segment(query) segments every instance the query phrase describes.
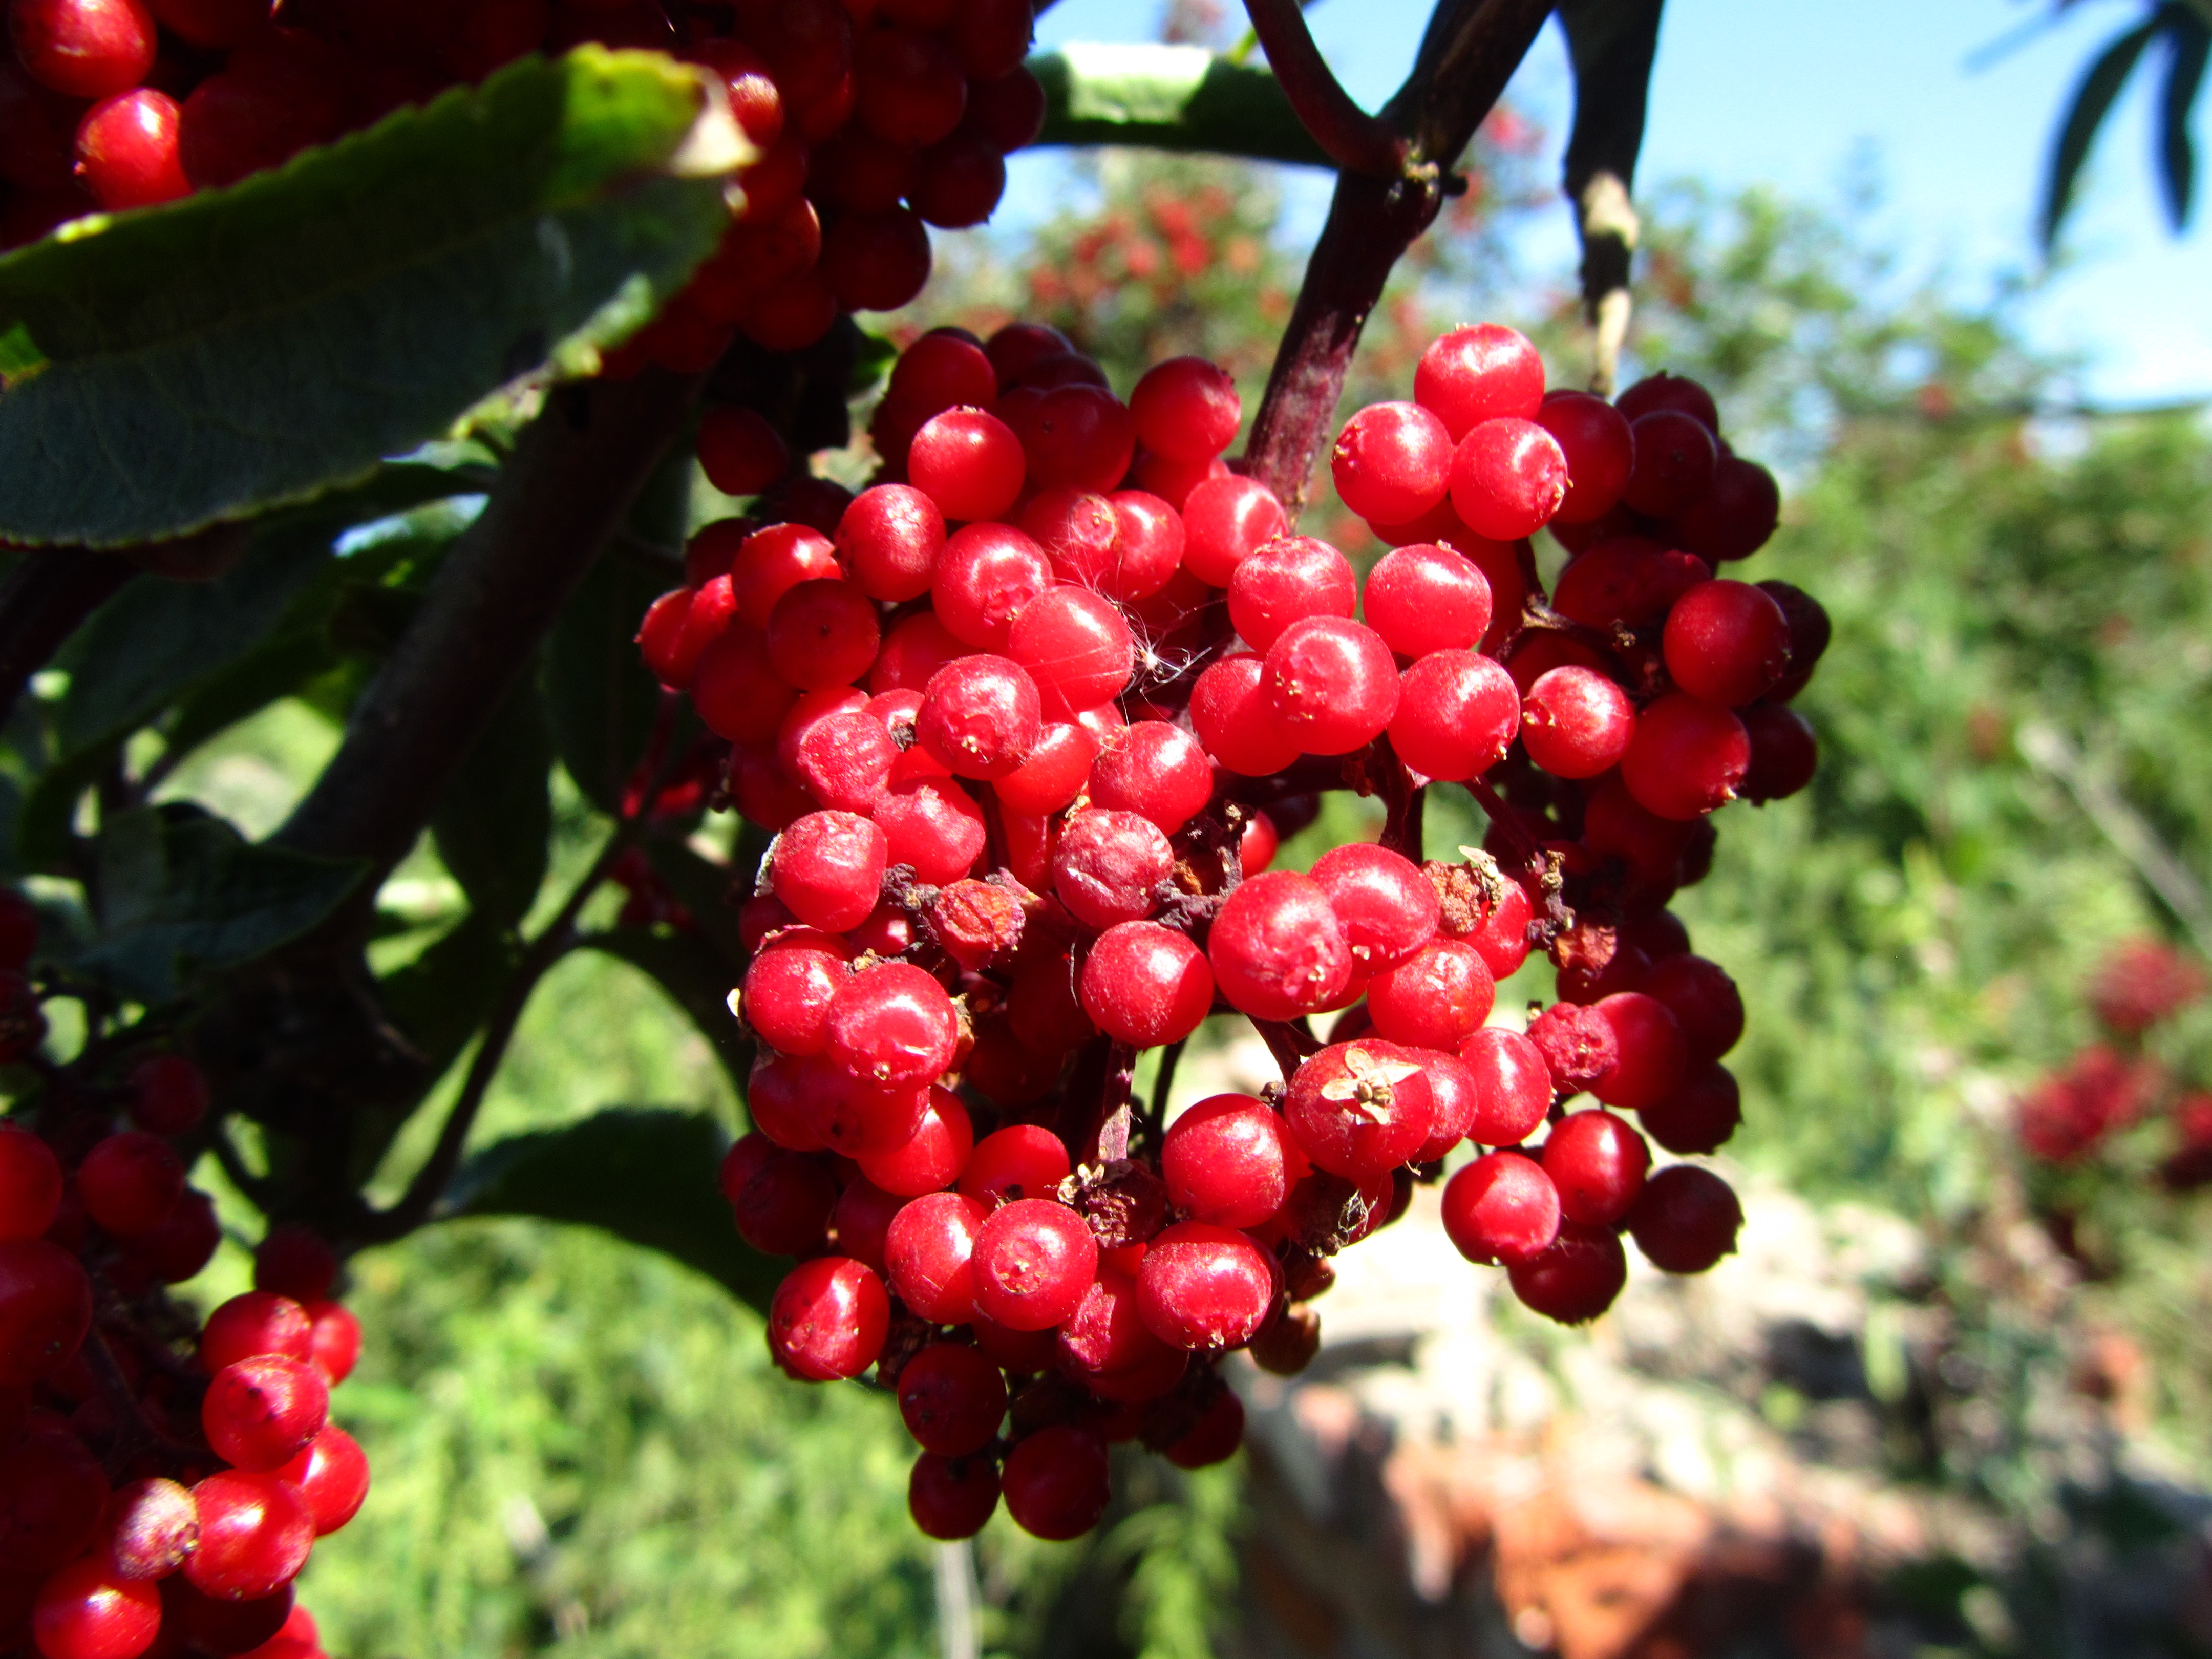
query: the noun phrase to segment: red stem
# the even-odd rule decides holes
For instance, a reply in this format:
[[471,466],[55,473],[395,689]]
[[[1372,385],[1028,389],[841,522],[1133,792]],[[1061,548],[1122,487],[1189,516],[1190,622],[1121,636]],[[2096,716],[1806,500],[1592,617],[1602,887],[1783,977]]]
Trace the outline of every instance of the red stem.
[[1299,120],[1331,160],[1346,171],[1391,178],[1403,171],[1409,154],[1408,142],[1389,122],[1364,112],[1343,88],[1318,51],[1305,24],[1299,0],[1245,0],[1245,9],[1267,60]]

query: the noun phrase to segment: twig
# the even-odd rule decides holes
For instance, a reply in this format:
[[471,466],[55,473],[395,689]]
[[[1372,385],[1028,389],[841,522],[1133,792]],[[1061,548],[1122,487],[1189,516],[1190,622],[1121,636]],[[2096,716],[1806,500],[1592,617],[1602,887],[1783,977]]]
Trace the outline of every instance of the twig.
[[458,539],[394,653],[356,705],[343,746],[276,839],[289,849],[336,858],[366,858],[378,877],[410,850],[457,770],[682,425],[703,376],[681,376],[650,368],[629,381],[597,381],[558,387],[523,434],[478,520]]
[[1297,1029],[1289,1023],[1252,1018],[1250,1023],[1270,1048],[1286,1085],[1292,1079],[1308,1054],[1314,1051],[1308,1040],[1303,1040]]
[[1407,141],[1388,122],[1364,112],[1343,88],[1320,53],[1307,27],[1298,0],[1245,0],[1245,9],[1259,43],[1298,119],[1333,161],[1346,171],[1390,179],[1404,171],[1409,151]]
[[644,830],[655,789],[635,812],[622,820],[594,862],[552,920],[524,951],[488,1019],[461,1090],[441,1127],[438,1141],[398,1201],[385,1211],[370,1212],[354,1230],[364,1243],[388,1242],[405,1235],[429,1219],[459,1165],[472,1124],[503,1061],[504,1055],[534,990],[545,974],[581,941],[575,925],[583,908]]
[[1631,313],[1630,270],[1641,228],[1630,196],[1642,138],[1662,0],[1565,0],[1559,9],[1573,63],[1576,92],[1574,119],[1565,159],[1565,195],[1575,209],[1583,254],[1581,277],[1583,307],[1595,335],[1591,389],[1601,396],[1612,395]]
[[1131,1121],[1131,1095],[1137,1052],[1133,1045],[1116,1041],[1109,1051],[1099,1106],[1098,1152],[1101,1162],[1113,1164],[1127,1158]]
[[1187,1039],[1180,1039],[1164,1048],[1160,1066],[1156,1078],[1150,1109],[1146,1115],[1146,1126],[1156,1146],[1164,1130],[1165,1115],[1179,1064],[1187,1043]]
[[1411,141],[1405,171],[1392,179],[1347,170],[1340,173],[1334,198],[1275,360],[1247,451],[1249,471],[1275,492],[1294,520],[1304,504],[1309,473],[1321,449],[1363,327],[1399,258],[1435,217],[1444,198],[1441,171],[1452,166],[1521,61],[1551,9],[1551,0],[1439,0],[1410,77],[1382,112],[1383,118]]
[[118,554],[78,548],[27,551],[0,591],[0,726],[5,725],[28,681],[88,617],[139,572],[137,566]]

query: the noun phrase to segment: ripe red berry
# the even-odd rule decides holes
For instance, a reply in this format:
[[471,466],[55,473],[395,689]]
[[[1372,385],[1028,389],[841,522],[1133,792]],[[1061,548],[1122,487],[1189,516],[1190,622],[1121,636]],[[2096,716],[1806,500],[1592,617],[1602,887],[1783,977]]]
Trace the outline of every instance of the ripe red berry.
[[1346,754],[1364,746],[1389,726],[1400,706],[1400,678],[1389,649],[1378,635],[1358,623],[1333,616],[1310,616],[1291,624],[1267,649],[1263,670],[1265,691],[1280,728],[1306,753],[1323,756]]
[[935,1323],[955,1325],[968,1322],[976,1310],[972,1256],[977,1237],[990,1212],[984,1203],[960,1193],[937,1192],[913,1200],[895,1215],[886,1231],[884,1250],[887,1278],[891,1289],[914,1314]]
[[1484,1265],[1504,1262],[1509,1265],[1533,1261],[1553,1243],[1560,1224],[1560,1199],[1552,1180],[1534,1160],[1517,1152],[1497,1152],[1486,1155],[1458,1170],[1445,1185],[1442,1205],[1443,1224],[1455,1247],[1469,1261]]
[[1567,465],[1557,441],[1541,427],[1527,419],[1502,417],[1480,422],[1459,441],[1450,472],[1450,498],[1456,514],[1478,535],[1494,541],[1512,542],[1529,535],[1549,521],[1564,499],[1567,485]]
[[1398,655],[1417,658],[1443,649],[1475,649],[1492,624],[1492,607],[1490,584],[1476,564],[1450,548],[1417,542],[1396,548],[1376,563],[1367,577],[1364,598],[1364,618]]
[[1354,966],[1349,940],[1323,890],[1310,876],[1272,871],[1247,879],[1231,893],[1212,924],[1207,950],[1217,987],[1232,1006],[1256,1018],[1285,1020],[1330,1006],[1348,986]]
[[1638,1109],[1641,1127],[1661,1146],[1679,1155],[1709,1154],[1728,1141],[1741,1120],[1740,1090],[1732,1073],[1717,1063],[1692,1069],[1674,1091],[1662,1098]]
[[1669,673],[1682,690],[1709,702],[1732,706],[1753,702],[1776,685],[1790,666],[1790,629],[1780,607],[1771,596],[1753,585],[1729,580],[1698,583],[1676,601],[1667,618],[1662,646]]
[[1790,624],[1790,639],[1789,674],[1770,693],[1772,701],[1784,703],[1802,690],[1830,641],[1832,625],[1824,608],[1808,594],[1791,584],[1776,580],[1758,584],[1781,608]]
[[64,1176],[58,1160],[43,1140],[17,1122],[0,1120],[0,1240],[37,1238],[46,1231],[59,1208],[64,1191]]
[[1453,938],[1433,939],[1404,963],[1376,974],[1368,983],[1367,1000],[1376,1033],[1383,1039],[1417,1048],[1449,1052],[1456,1050],[1487,1018],[1495,999],[1495,984],[1486,964],[1473,946]]
[[1001,777],[1018,769],[1036,741],[1041,725],[1037,690],[1029,674],[1016,663],[1000,655],[976,654],[948,664],[930,678],[915,722],[917,738],[925,750],[957,775],[981,779]]
[[156,22],[142,0],[10,0],[9,22],[15,55],[26,70],[45,87],[75,98],[100,99],[127,91],[143,81],[154,64],[157,45]]
[[833,997],[825,1018],[826,1054],[832,1061],[853,1075],[886,1089],[928,1084],[951,1065],[959,1036],[959,1017],[948,994],[933,976],[909,963],[878,963],[852,975]]
[[1446,497],[1454,459],[1454,442],[1443,419],[1415,402],[1382,402],[1361,409],[1341,429],[1332,453],[1332,475],[1339,496],[1351,511],[1372,522],[1395,526],[1415,520]]
[[1175,1347],[1208,1353],[1246,1346],[1265,1321],[1278,1284],[1271,1259],[1242,1231],[1198,1221],[1184,1221],[1168,1227],[1150,1241],[1138,1273],[1137,1310],[1155,1336]]
[[1587,525],[1604,516],[1620,500],[1633,469],[1634,447],[1629,422],[1615,408],[1587,393],[1560,390],[1548,394],[1534,418],[1555,437],[1567,461],[1568,489],[1555,517],[1557,524]]
[[906,484],[882,484],[862,491],[841,517],[835,544],[836,552],[856,584],[872,599],[896,604],[929,592],[937,559],[946,538],[944,518],[934,501],[921,491]]
[[1673,410],[1689,415],[1717,438],[1721,428],[1717,406],[1710,392],[1696,380],[1661,372],[1638,381],[1617,395],[1614,406],[1632,422],[1659,410]]
[[1098,594],[1063,583],[1039,594],[1015,612],[1005,649],[1007,655],[1024,667],[1036,683],[1044,718],[1063,720],[1118,696],[1130,682],[1134,665],[1134,642],[1126,619],[1110,601]]
[[750,1175],[732,1200],[732,1217],[738,1233],[750,1247],[769,1255],[800,1255],[820,1247],[826,1235],[829,1216],[838,1195],[834,1177],[822,1163],[807,1154],[778,1152]]
[[979,1455],[953,1460],[925,1452],[914,1464],[909,1482],[908,1510],[916,1526],[926,1536],[946,1541],[972,1537],[981,1529],[997,1507],[1001,1488],[997,1468],[990,1458]]
[[1697,556],[1636,537],[1621,537],[1598,543],[1576,556],[1562,572],[1554,589],[1553,604],[1561,614],[1589,626],[1607,629],[1621,624],[1637,629],[1661,621],[1685,592],[1711,579],[1710,568]]
[[1039,1199],[1050,1196],[1070,1173],[1071,1164],[1066,1149],[1053,1132],[1037,1125],[1015,1124],[994,1133],[980,1142],[960,1178],[960,1192],[988,1206],[1025,1198]]
[[238,1361],[215,1375],[202,1401],[201,1420],[210,1447],[228,1463],[246,1470],[269,1471],[282,1468],[309,1443],[328,1421],[329,1386],[313,1365],[279,1355],[262,1355]]
[[823,811],[806,815],[790,825],[777,841],[769,871],[776,896],[805,924],[831,933],[859,923],[875,908],[889,857],[885,831],[876,823],[847,811]]
[[186,1133],[204,1118],[210,1104],[210,1089],[204,1074],[190,1059],[179,1054],[161,1054],[149,1056],[133,1067],[130,1078],[132,1097],[130,1109],[133,1121],[141,1129],[157,1135],[172,1136]]
[[1613,1033],[1618,1048],[1613,1064],[1591,1083],[1591,1091],[1606,1104],[1637,1109],[1665,1098],[1679,1084],[1686,1070],[1686,1048],[1680,1025],[1667,1006],[1643,992],[1626,992],[1607,996],[1593,1006],[1593,1012],[1603,1018]]
[[135,1659],[151,1645],[161,1625],[161,1594],[154,1583],[125,1577],[110,1564],[93,1555],[65,1566],[39,1586],[31,1616],[31,1631],[40,1653],[46,1659]]
[[1510,1281],[1516,1297],[1532,1310],[1565,1325],[1587,1323],[1608,1309],[1626,1284],[1626,1255],[1617,1237],[1608,1230],[1589,1228],[1565,1222],[1552,1245],[1532,1259],[1509,1267]]
[[836,713],[809,725],[799,741],[791,770],[810,795],[824,807],[866,816],[872,811],[890,782],[902,751],[883,721],[863,711]]
[[301,1304],[279,1293],[258,1290],[235,1296],[217,1307],[204,1322],[199,1340],[198,1364],[210,1376],[242,1360],[263,1355],[279,1355],[295,1360],[307,1361],[313,1355],[313,1323]]
[[697,442],[698,460],[710,483],[724,495],[748,497],[763,492],[781,479],[791,465],[790,451],[783,438],[759,411],[734,404],[710,406],[701,420]]
[[1370,1182],[1407,1161],[1428,1139],[1435,1120],[1427,1081],[1416,1056],[1388,1041],[1364,1038],[1324,1048],[1305,1061],[1293,1077],[1285,1099],[1285,1119],[1301,1148],[1316,1166],[1358,1182]]
[[156,1478],[137,1480],[118,1490],[110,1502],[103,1521],[107,1560],[125,1578],[149,1581],[162,1578],[177,1571],[197,1547],[198,1532],[198,1508],[189,1491],[173,1480]]
[[1352,843],[1330,849],[1316,861],[1310,874],[1326,895],[1350,945],[1357,974],[1364,977],[1404,963],[1423,948],[1436,933],[1440,915],[1437,890],[1420,869],[1403,855],[1370,843]]
[[1744,1219],[1741,1206],[1728,1183],[1707,1170],[1681,1164],[1659,1172],[1648,1182],[1627,1218],[1628,1228],[1645,1257],[1666,1272],[1680,1274],[1704,1273],[1733,1251]]
[[20,1431],[0,1455],[0,1547],[15,1573],[35,1574],[49,1571],[74,1558],[94,1540],[110,1494],[100,1465],[82,1441],[63,1424],[50,1418]]
[[1287,533],[1288,521],[1279,501],[1267,487],[1257,480],[1232,475],[1204,481],[1194,486],[1181,508],[1185,534],[1183,568],[1217,589],[1228,586],[1236,569],[1255,549]]
[[1265,776],[1290,766],[1301,754],[1300,744],[1279,724],[1264,684],[1265,660],[1259,654],[1239,653],[1220,659],[1201,672],[1193,687],[1189,706],[1193,726],[1209,755],[1229,772],[1245,776]]
[[753,628],[766,630],[779,603],[790,591],[805,582],[836,582],[840,577],[834,545],[827,537],[803,524],[777,522],[750,532],[740,544],[729,568],[732,597],[740,619]]
[[313,1515],[299,1488],[273,1474],[228,1469],[205,1478],[191,1489],[200,1519],[200,1547],[185,1565],[183,1576],[202,1595],[227,1602],[257,1600],[275,1595],[296,1577],[311,1552],[314,1538]]
[[1684,1035],[1686,1066],[1693,1070],[1717,1060],[1733,1048],[1742,1034],[1745,1019],[1743,1003],[1734,981],[1718,963],[1694,955],[1680,952],[1654,963],[1636,988],[1665,1005],[1675,1017]]
[[1003,809],[1018,814],[1053,814],[1065,808],[1084,790],[1099,752],[1098,743],[1085,728],[1069,721],[1058,721],[1042,725],[1027,757],[1015,770],[994,781],[994,792]]
[[1149,921],[1130,921],[1106,929],[1093,945],[1083,965],[1080,989],[1085,1009],[1098,1029],[1117,1040],[1145,1049],[1179,1042],[1196,1030],[1210,1011],[1215,987],[1204,956],[1184,933]]
[[1705,494],[1711,483],[1719,456],[1715,435],[1702,422],[1679,410],[1658,410],[1632,421],[1635,459],[1621,500],[1635,512],[1652,518],[1668,519]]
[[1436,781],[1461,781],[1480,775],[1504,757],[1521,724],[1520,702],[1510,675],[1493,659],[1467,650],[1444,650],[1430,653],[1405,672],[1395,714],[1389,723],[1391,746],[1407,765]]
[[28,1383],[52,1374],[76,1354],[91,1324],[91,1291],[87,1275],[74,1256],[42,1237],[0,1241],[0,1385]]
[[910,482],[933,501],[946,520],[966,522],[998,519],[1010,508],[1021,492],[1025,473],[1024,453],[1019,439],[1005,422],[979,409],[960,407],[934,416],[920,428],[908,451],[908,472]]
[[1156,1398],[1179,1380],[1188,1369],[1188,1352],[1164,1343],[1146,1323],[1140,1311],[1137,1279],[1102,1260],[1098,1273],[1076,1312],[1057,1329],[1054,1358],[1058,1369],[1087,1386],[1098,1397],[1123,1401]]
[[1708,489],[1678,513],[1674,522],[1674,537],[1686,549],[1717,562],[1746,558],[1766,544],[1778,525],[1780,505],[1778,486],[1767,468],[1741,458],[1723,453],[1719,459]]
[[1544,1010],[1529,1025],[1527,1037],[1543,1055],[1556,1091],[1569,1095],[1589,1087],[1612,1070],[1620,1058],[1620,1041],[1613,1024],[1596,1010],[1562,1002]]
[[332,1387],[344,1381],[357,1363],[362,1344],[361,1323],[343,1304],[323,1299],[308,1304],[304,1310],[312,1324],[311,1359]]
[[968,873],[985,849],[988,834],[981,809],[972,798],[949,779],[923,775],[900,779],[896,773],[874,809],[874,822],[883,833],[888,863],[910,865],[922,883],[945,885]]
[[1050,1199],[1023,1199],[1008,1203],[992,1213],[976,1236],[972,1261],[976,1310],[1013,1330],[1038,1330],[1059,1324],[1075,1311],[1097,1273],[1098,1250],[1086,1222],[1073,1210]]
[[1589,667],[1565,665],[1545,672],[1529,688],[1522,702],[1521,737],[1531,761],[1557,776],[1577,779],[1599,776],[1619,763],[1629,746],[1635,732],[1635,710],[1626,694],[1608,677]]
[[1476,1145],[1498,1146],[1516,1146],[1543,1122],[1554,1095],[1553,1076],[1544,1053],[1529,1037],[1502,1027],[1486,1027],[1474,1031],[1460,1048],[1459,1055],[1472,1074],[1478,1107],[1465,1132]]
[[1635,734],[1620,765],[1620,778],[1638,805],[1662,818],[1680,822],[1704,817],[1734,799],[1750,763],[1750,742],[1742,722],[1729,708],[1676,691],[1648,706],[1638,716]]
[[1005,1382],[997,1365],[975,1348],[960,1343],[938,1342],[921,1349],[900,1370],[896,1387],[901,1413],[910,1432],[926,1451],[950,1458],[980,1452],[996,1435],[1008,1401]]
[[769,1309],[769,1334],[772,1351],[786,1370],[802,1380],[827,1381],[854,1377],[874,1363],[883,1346],[888,1327],[889,1303],[882,1281],[864,1264],[846,1257],[824,1256],[800,1264],[780,1284]]
[[[182,1571],[160,1582],[164,1631],[180,1643],[205,1653],[244,1653],[275,1640],[291,1626],[297,1612],[293,1586],[287,1583],[269,1596],[238,1601],[207,1595],[196,1589]],[[280,1659],[301,1659],[301,1656],[283,1655]]]
[[1206,806],[1214,789],[1212,768],[1199,740],[1188,732],[1164,720],[1138,720],[1110,736],[1101,747],[1088,789],[1093,805],[1103,809],[1133,811],[1150,820],[1165,834],[1173,835]]
[[1006,1456],[1002,1479],[1003,1492],[1009,1514],[1022,1528],[1042,1539],[1061,1542],[1086,1534],[1103,1515],[1111,1493],[1106,1447],[1088,1431],[1064,1425],[1043,1428],[1021,1440]]
[[1750,744],[1750,760],[1737,790],[1740,796],[1756,804],[1786,798],[1801,791],[1809,783],[1818,766],[1818,742],[1811,725],[1793,709],[1778,703],[1759,703],[1740,711]]
[[192,191],[179,156],[179,106],[167,94],[149,88],[139,88],[104,100],[89,109],[78,126],[76,144],[79,171],[85,185],[102,207],[112,212],[179,199]]
[[1543,1169],[1559,1191],[1561,1212],[1568,1221],[1592,1226],[1609,1226],[1624,1216],[1641,1190],[1650,1164],[1650,1152],[1642,1137],[1621,1118],[1601,1109],[1571,1113],[1556,1124],[1540,1152]]
[[1253,1227],[1265,1221],[1282,1206],[1294,1169],[1303,1170],[1304,1155],[1297,1152],[1279,1114],[1259,1100],[1243,1095],[1218,1095],[1189,1106],[1170,1127],[1161,1148],[1161,1170],[1172,1204],[1195,1219],[1224,1227]]
[[750,627],[732,624],[716,635],[700,653],[688,688],[694,708],[703,722],[718,735],[738,744],[762,744],[773,738],[783,716],[795,699],[795,689],[778,677],[769,664],[763,636]]
[[1241,422],[1242,406],[1232,380],[1225,372],[1202,358],[1188,356],[1168,359],[1147,370],[1133,388],[1129,406],[1138,442],[1162,456],[1204,460],[1224,453],[1235,440]]
[[1532,343],[1515,331],[1493,323],[1461,326],[1437,338],[1425,351],[1415,370],[1415,396],[1420,405],[1437,414],[1455,443],[1480,422],[1502,416],[1534,417],[1541,404],[1544,388],[1544,365]]
[[1101,929],[1149,916],[1157,906],[1156,887],[1170,875],[1174,853],[1165,836],[1149,820],[1133,812],[1093,809],[1078,814],[1062,833],[1051,867],[1054,892],[1080,922]]
[[327,1295],[339,1269],[338,1259],[328,1243],[311,1228],[289,1222],[271,1227],[254,1252],[255,1290],[287,1297],[303,1304]]
[[842,686],[859,681],[874,661],[880,641],[880,629],[873,603],[855,585],[839,580],[813,580],[796,584],[777,600],[764,632],[769,665],[781,679],[803,690]]
[[277,1472],[281,1477],[300,1488],[313,1516],[316,1534],[320,1537],[343,1528],[358,1512],[366,1498],[371,1479],[368,1459],[356,1441],[343,1429],[330,1424],[318,1433],[309,1445]]
[[127,1238],[153,1231],[167,1218],[184,1191],[185,1172],[178,1156],[165,1140],[141,1131],[124,1131],[106,1137],[88,1152],[76,1173],[77,1190],[92,1220],[115,1237]]
[[1333,546],[1312,538],[1291,535],[1262,544],[1240,562],[1228,581],[1228,611],[1237,633],[1257,651],[1267,652],[1292,623],[1304,618],[1326,617],[1349,619],[1355,611],[1358,583],[1349,562]]

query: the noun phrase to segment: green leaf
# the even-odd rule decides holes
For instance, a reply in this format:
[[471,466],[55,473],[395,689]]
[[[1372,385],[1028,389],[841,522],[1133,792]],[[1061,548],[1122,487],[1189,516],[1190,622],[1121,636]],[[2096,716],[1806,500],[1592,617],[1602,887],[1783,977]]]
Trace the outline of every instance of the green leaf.
[[2070,205],[2078,175],[2096,135],[2127,78],[2159,25],[2155,18],[2117,37],[2094,62],[2078,86],[2062,127],[2049,170],[2041,217],[2041,240],[2047,252],[2055,244],[2058,229]]
[[501,927],[515,927],[528,912],[545,877],[552,823],[550,777],[553,757],[540,689],[534,677],[528,677],[511,693],[459,770],[431,825],[441,859],[465,891],[474,909]]
[[598,1228],[623,1240],[660,1252],[720,1282],[739,1299],[764,1313],[783,1273],[780,1265],[745,1245],[735,1230],[716,1176],[728,1137],[708,1116],[665,1109],[613,1108],[567,1127],[516,1136],[495,1143],[463,1164],[449,1191],[449,1216],[527,1216]]
[[77,971],[100,978],[126,998],[156,1005],[178,996],[193,973],[241,965],[301,936],[329,915],[356,885],[366,866],[359,861],[319,859],[245,842],[229,824],[181,803],[121,812],[106,824],[93,847],[97,866],[98,932],[71,963]]
[[0,336],[12,337],[9,380],[0,398],[0,536],[30,543],[125,544],[173,535],[317,493],[446,430],[489,392],[550,361],[572,371],[590,366],[590,348],[635,327],[711,248],[727,222],[720,177],[748,156],[741,138],[695,72],[656,54],[582,48],[556,62],[532,58],[239,185],[144,212],[88,217],[0,261]]
[[626,927],[588,936],[584,945],[629,963],[651,977],[686,1012],[713,1048],[741,1097],[746,1090],[751,1051],[726,1000],[738,977],[735,970],[705,939],[697,934],[653,932],[642,928]]
[[646,751],[663,698],[659,686],[642,665],[635,640],[640,621],[652,600],[681,578],[659,575],[634,559],[609,556],[596,562],[557,622],[547,653],[545,678],[555,748],[581,793],[605,812],[619,813],[624,787]]
[[1029,66],[1046,91],[1047,112],[1039,145],[1130,145],[1177,151],[1203,151],[1333,168],[1334,165],[1298,120],[1272,71],[1191,46],[1083,43],[1030,58]]
[[2193,208],[2196,160],[2190,122],[2192,107],[2203,83],[2209,57],[2212,57],[2212,26],[2187,12],[2176,11],[2168,28],[2172,47],[2163,94],[2161,117],[2161,182],[2170,223],[2177,234],[2186,228]]

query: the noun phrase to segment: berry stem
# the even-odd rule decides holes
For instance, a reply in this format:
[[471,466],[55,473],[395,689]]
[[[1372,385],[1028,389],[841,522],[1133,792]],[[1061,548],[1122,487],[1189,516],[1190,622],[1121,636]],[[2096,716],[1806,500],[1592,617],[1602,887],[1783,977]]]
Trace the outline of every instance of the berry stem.
[[1290,1023],[1254,1018],[1250,1022],[1271,1050],[1286,1085],[1293,1079],[1306,1056],[1319,1048]]
[[1298,0],[1245,0],[1245,9],[1255,34],[1300,122],[1334,163],[1346,171],[1389,179],[1403,171],[1408,155],[1408,142],[1389,122],[1366,113],[1340,86],[1312,40]]
[[1275,360],[1246,453],[1250,472],[1276,493],[1294,524],[1305,501],[1309,474],[1323,447],[1359,335],[1397,260],[1435,217],[1445,195],[1441,170],[1455,162],[1528,51],[1551,9],[1550,0],[1439,0],[1410,76],[1377,118],[1408,135],[1412,144],[1406,168],[1393,179],[1344,170]]
[[1150,1109],[1146,1118],[1146,1127],[1153,1143],[1157,1145],[1164,1132],[1165,1115],[1179,1063],[1188,1039],[1180,1039],[1164,1048],[1159,1069],[1156,1078]]

